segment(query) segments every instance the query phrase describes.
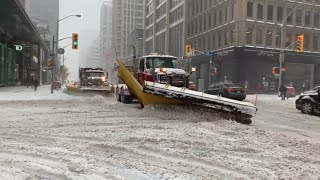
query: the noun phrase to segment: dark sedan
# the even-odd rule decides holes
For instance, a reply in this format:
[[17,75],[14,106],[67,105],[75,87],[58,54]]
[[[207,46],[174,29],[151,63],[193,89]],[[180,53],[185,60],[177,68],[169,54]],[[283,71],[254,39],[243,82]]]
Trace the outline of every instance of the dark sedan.
[[246,93],[244,89],[244,88],[237,86],[231,83],[217,83],[219,84],[214,84],[210,86],[209,87],[206,91],[205,89],[205,93],[215,95],[220,95],[223,97],[236,100],[243,101],[246,97]]

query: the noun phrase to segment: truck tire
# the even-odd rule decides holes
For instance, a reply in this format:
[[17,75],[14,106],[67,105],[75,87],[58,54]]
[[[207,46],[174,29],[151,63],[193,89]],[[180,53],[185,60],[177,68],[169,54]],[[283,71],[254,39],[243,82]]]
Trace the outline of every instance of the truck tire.
[[116,91],[116,100],[119,102],[121,102],[120,90],[117,86]]
[[130,98],[131,100],[130,96],[124,95],[122,92],[121,97],[121,102],[125,104],[130,104],[131,102]]

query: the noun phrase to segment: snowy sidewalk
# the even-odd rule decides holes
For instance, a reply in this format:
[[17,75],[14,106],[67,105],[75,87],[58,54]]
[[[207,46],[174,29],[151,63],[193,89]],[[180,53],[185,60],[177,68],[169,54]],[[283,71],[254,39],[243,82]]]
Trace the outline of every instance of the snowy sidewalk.
[[48,100],[69,99],[73,97],[67,95],[62,92],[62,90],[56,91],[55,90],[53,94],[51,94],[50,89],[50,85],[46,85],[48,86],[42,86],[38,87],[37,91],[34,91],[34,88],[32,87],[27,88],[26,86],[14,87],[4,87],[0,88],[0,101],[23,101],[42,100]]

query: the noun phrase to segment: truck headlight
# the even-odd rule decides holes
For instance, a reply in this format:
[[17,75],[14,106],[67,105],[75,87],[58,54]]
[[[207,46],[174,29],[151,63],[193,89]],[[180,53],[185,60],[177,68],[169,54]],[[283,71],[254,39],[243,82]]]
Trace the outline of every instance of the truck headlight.
[[104,83],[106,81],[106,77],[103,77],[101,78]]
[[163,67],[164,68],[160,68],[160,72],[162,72],[166,73],[167,72],[167,68]]

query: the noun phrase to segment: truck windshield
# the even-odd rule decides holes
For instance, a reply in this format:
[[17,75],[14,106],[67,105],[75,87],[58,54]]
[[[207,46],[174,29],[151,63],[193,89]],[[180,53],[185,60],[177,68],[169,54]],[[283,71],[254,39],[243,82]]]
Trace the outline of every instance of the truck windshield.
[[180,68],[178,61],[179,60],[175,58],[163,57],[151,57],[153,58],[149,58],[148,57],[147,62],[153,61],[155,68],[165,67],[168,68]]
[[103,77],[104,75],[104,73],[100,72],[88,72],[87,75],[89,77]]

